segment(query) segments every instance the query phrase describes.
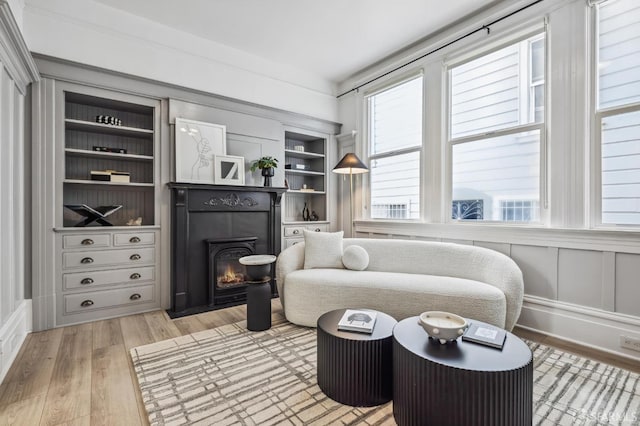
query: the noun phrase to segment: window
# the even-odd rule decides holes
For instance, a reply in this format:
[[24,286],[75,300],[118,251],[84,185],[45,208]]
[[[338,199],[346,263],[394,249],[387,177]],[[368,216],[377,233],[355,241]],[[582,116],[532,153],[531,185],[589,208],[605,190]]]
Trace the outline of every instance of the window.
[[599,130],[599,142],[601,169],[601,192],[600,203],[601,223],[612,225],[640,225],[640,3],[636,0],[609,0],[598,6],[598,98],[596,116],[596,125]]
[[[449,71],[450,85],[450,138],[452,165],[452,218],[458,220],[474,220],[530,222],[539,221],[542,167],[541,154],[541,141],[544,125],[544,34],[525,39],[467,62],[451,67]],[[460,204],[475,200],[473,214],[460,214]]]
[[421,76],[385,89],[367,97],[369,138],[370,192],[371,217],[386,219],[418,219],[420,215],[420,161],[422,142],[422,116],[423,80]]

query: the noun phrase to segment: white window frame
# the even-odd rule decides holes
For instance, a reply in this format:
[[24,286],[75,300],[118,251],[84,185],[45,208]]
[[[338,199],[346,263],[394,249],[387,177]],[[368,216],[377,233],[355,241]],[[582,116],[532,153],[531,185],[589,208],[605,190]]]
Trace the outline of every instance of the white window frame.
[[592,13],[591,20],[592,35],[591,40],[592,49],[591,68],[592,82],[591,86],[592,96],[591,108],[594,119],[592,128],[591,167],[592,174],[590,180],[592,197],[591,202],[591,228],[598,229],[628,229],[637,231],[640,225],[604,223],[602,221],[602,138],[602,123],[605,118],[612,116],[640,111],[640,102],[600,109],[599,104],[599,47],[599,5],[607,0],[596,1],[590,0],[589,4]]
[[[416,152],[419,152],[419,218],[396,219],[382,218],[372,218],[371,178],[371,174],[367,172],[365,198],[366,212],[366,219],[372,220],[387,221],[412,222],[422,221],[425,213],[425,202],[423,194],[424,159],[425,117],[425,82],[423,70],[419,69],[417,72],[413,70],[390,81],[388,81],[363,94],[363,103],[365,122],[365,155],[367,159],[367,164],[371,164],[372,161]],[[371,111],[369,107],[369,100],[371,97],[418,78],[422,78],[422,91],[421,95],[422,103],[421,107],[422,119],[422,125],[420,143],[416,146],[374,154],[371,153],[371,139],[372,133],[371,128],[372,122]]]
[[[538,35],[545,38],[545,75],[544,82],[548,81],[548,35],[546,25],[542,28],[531,29],[503,39],[480,53],[476,52],[472,55],[465,55],[459,58],[453,58],[445,62],[443,72],[443,78],[446,82],[446,94],[444,102],[443,123],[445,130],[445,154],[446,158],[445,175],[445,183],[443,209],[445,224],[466,223],[510,226],[531,227],[545,225],[549,221],[547,179],[548,161],[547,150],[547,139],[548,97],[549,84],[545,84],[545,104],[543,122],[528,124],[456,138],[451,138],[451,113],[452,85],[451,70],[456,67],[492,53],[511,45],[531,38]],[[538,216],[539,220],[535,222],[513,222],[497,220],[478,220],[460,221],[451,217],[451,208],[453,200],[453,146],[460,144],[537,130],[539,131],[540,141],[539,205],[540,209]],[[530,90],[530,84],[531,66],[529,58],[527,58],[527,90]]]

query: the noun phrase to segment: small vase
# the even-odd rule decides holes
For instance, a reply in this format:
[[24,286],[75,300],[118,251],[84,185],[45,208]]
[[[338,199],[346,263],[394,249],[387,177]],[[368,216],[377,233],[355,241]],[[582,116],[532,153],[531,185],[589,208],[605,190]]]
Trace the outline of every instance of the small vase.
[[271,179],[274,175],[275,173],[274,168],[264,168],[261,173],[264,178],[264,182],[263,186],[266,187],[271,187]]
[[302,217],[304,221],[309,221],[310,219],[310,215],[309,210],[307,206],[307,203],[305,202],[302,212]]

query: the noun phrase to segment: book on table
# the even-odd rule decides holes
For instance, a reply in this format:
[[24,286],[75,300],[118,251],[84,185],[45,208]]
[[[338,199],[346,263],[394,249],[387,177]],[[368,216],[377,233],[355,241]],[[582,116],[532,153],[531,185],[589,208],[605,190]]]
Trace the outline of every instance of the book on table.
[[480,344],[500,349],[502,349],[506,338],[506,331],[500,328],[486,324],[476,323],[472,323],[462,336],[462,340]]
[[377,313],[369,310],[362,310],[346,309],[338,324],[338,330],[359,332],[364,333],[372,333],[376,321]]

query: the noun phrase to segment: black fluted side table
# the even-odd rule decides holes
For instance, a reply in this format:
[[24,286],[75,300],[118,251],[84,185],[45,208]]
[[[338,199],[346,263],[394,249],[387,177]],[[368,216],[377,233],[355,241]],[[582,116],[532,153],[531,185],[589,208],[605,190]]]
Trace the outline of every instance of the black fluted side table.
[[[516,336],[508,332],[502,350],[458,339],[454,342],[443,345],[429,337],[418,323],[418,317],[411,317],[399,322],[394,329],[393,360],[393,411],[397,425],[414,425],[463,426],[468,425],[505,426],[530,426],[532,422],[533,400],[533,356],[528,346]],[[475,320],[468,320],[474,323],[482,323]]]
[[346,309],[340,309],[323,314],[317,321],[317,382],[322,391],[332,399],[343,404],[354,406],[373,406],[383,404],[392,399],[392,372],[393,328],[397,322],[391,316],[377,311],[377,318],[372,334],[368,334],[338,330],[337,325]]

